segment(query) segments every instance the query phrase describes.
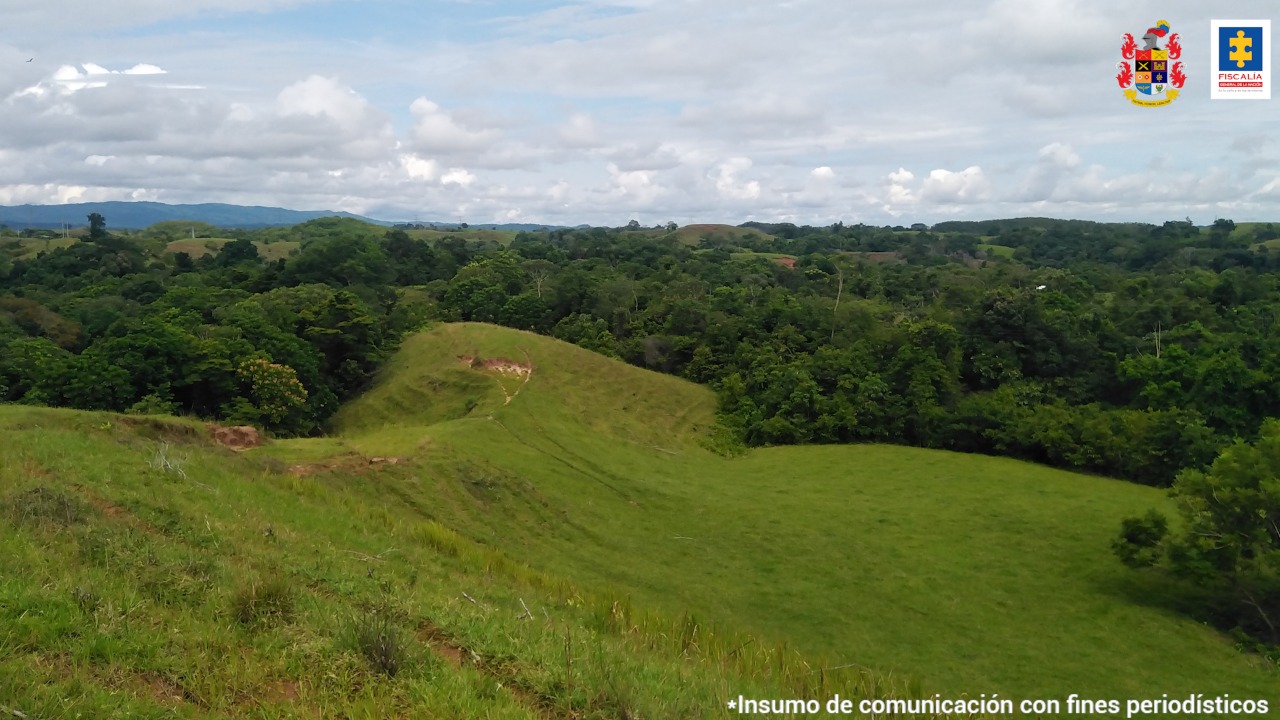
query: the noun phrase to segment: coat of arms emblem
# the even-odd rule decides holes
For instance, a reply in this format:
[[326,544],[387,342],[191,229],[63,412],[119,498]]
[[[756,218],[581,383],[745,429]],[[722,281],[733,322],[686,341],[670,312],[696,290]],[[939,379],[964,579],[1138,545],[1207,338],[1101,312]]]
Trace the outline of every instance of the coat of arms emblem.
[[[1170,24],[1165,20],[1160,20],[1142,36],[1143,47],[1139,48],[1132,34],[1127,33],[1122,36],[1123,44],[1121,49],[1124,60],[1117,64],[1118,75],[1116,79],[1126,98],[1136,105],[1153,107],[1167,105],[1177,98],[1186,81],[1182,62],[1177,62],[1182,52],[1178,34],[1170,34]],[[1168,38],[1164,47],[1160,47],[1160,41]]]

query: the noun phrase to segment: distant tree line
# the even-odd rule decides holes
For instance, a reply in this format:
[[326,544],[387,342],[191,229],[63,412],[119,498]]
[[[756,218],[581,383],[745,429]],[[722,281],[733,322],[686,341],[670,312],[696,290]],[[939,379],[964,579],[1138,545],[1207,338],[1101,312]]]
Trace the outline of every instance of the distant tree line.
[[[839,225],[818,228],[764,223],[691,238],[672,226],[521,231],[505,245],[469,240],[468,233],[376,228],[351,219],[327,218],[288,228],[233,232],[214,254],[162,253],[165,243],[185,238],[169,224],[133,236],[109,233],[101,217],[91,219],[87,241],[29,256],[12,246],[0,262],[0,392],[5,400],[104,409],[157,408],[264,424],[277,432],[315,433],[342,400],[361,390],[400,336],[432,320],[474,320],[546,333],[643,367],[679,375],[716,388],[724,417],[747,444],[886,442],[1005,455],[1167,486],[1182,467],[1205,468],[1235,438],[1254,439],[1280,391],[1280,333],[1276,333],[1280,253],[1266,242],[1267,226],[1237,228],[1227,220],[1203,230],[1179,221],[1160,226],[1041,220],[953,223],[913,230]],[[286,413],[267,413],[241,368],[250,359],[264,359],[296,374],[306,399]],[[298,244],[292,256],[266,262],[259,249],[284,241]]]

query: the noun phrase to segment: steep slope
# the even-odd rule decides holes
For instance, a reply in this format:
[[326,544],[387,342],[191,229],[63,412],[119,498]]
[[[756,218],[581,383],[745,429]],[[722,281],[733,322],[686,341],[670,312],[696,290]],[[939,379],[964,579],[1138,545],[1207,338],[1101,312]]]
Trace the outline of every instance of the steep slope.
[[[421,469],[407,499],[478,541],[503,548],[533,564],[679,612],[687,607],[718,623],[745,628],[811,653],[913,678],[940,692],[1065,698],[1068,693],[1119,699],[1196,692],[1279,699],[1276,670],[1235,649],[1229,639],[1161,605],[1165,591],[1120,566],[1108,550],[1121,518],[1168,502],[1157,490],[995,458],[883,446],[775,448],[727,460],[700,447],[713,425],[712,396],[703,388],[627,366],[553,340],[494,327],[470,324],[440,326],[408,342],[374,389],[339,415],[336,427],[344,445],[366,454],[403,455]],[[503,359],[493,368],[474,358]]]
[[[0,716],[23,718],[170,718],[259,717],[596,719],[728,716],[726,701],[741,692],[756,697],[814,697],[837,686],[844,695],[886,696],[896,688],[858,671],[814,676],[795,655],[746,637],[717,636],[691,618],[640,612],[625,602],[530,569],[500,552],[471,543],[404,501],[421,470],[409,464],[354,462],[316,472],[288,468],[266,453],[235,453],[212,443],[204,426],[185,421],[0,405],[0,652]],[[327,451],[313,443],[302,452]]]

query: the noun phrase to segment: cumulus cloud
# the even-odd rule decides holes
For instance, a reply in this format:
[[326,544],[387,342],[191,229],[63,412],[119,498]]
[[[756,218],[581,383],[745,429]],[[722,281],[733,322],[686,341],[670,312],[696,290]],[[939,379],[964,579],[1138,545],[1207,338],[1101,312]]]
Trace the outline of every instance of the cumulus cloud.
[[904,168],[899,168],[885,178],[886,189],[881,210],[895,217],[901,213],[904,207],[913,205],[918,201],[917,193],[911,188],[915,178],[914,174]]
[[441,176],[441,185],[457,185],[465,188],[473,184],[477,177],[472,173],[463,168],[452,168]]
[[[1121,36],[1157,19],[1119,17],[1105,0],[985,0],[967,7],[915,0],[871,6],[864,3],[602,0],[506,6],[507,16],[464,19],[446,35],[423,13],[403,13],[397,27],[370,38],[363,24],[295,23],[290,34],[265,43],[258,28],[304,16],[310,0],[120,0],[107,11],[87,0],[51,0],[9,9],[5,23],[23,46],[0,41],[0,166],[0,201],[37,202],[148,197],[174,202],[217,201],[375,212],[385,217],[607,223],[636,217],[643,222],[776,219],[824,224],[837,217],[872,222],[1041,214],[1159,221],[1176,212],[1267,220],[1280,208],[1280,157],[1264,143],[1273,121],[1266,103],[1215,103],[1188,91],[1171,112],[1135,114],[1111,79]],[[1193,28],[1206,27],[1212,8],[1186,0],[1169,0],[1160,11],[1181,32],[1188,57],[1205,50]],[[1242,0],[1241,13],[1267,11],[1261,0]],[[351,9],[331,5],[330,19]]]
[[754,163],[748,158],[736,157],[719,164],[716,176],[716,187],[722,198],[734,200],[752,200],[760,197],[761,191],[761,186],[758,180],[741,180],[739,176],[750,169]]
[[438,163],[431,159],[426,159],[413,155],[406,155],[401,157],[401,165],[403,169],[411,179],[430,181],[436,180],[440,174]]
[[617,165],[610,163],[607,167],[611,183],[610,194],[619,198],[634,201],[633,205],[639,205],[643,206],[651,204],[666,192],[665,188],[655,182],[656,172],[643,170],[627,171],[620,170]]
[[277,99],[277,111],[284,117],[303,115],[328,118],[345,130],[353,130],[361,128],[369,118],[369,107],[366,101],[353,90],[334,79],[313,75],[307,79],[291,85],[280,92]]
[[985,199],[989,196],[990,184],[979,166],[971,166],[960,171],[950,171],[943,169],[932,170],[924,182],[921,191],[921,199],[941,203],[965,202],[970,203]]
[[410,109],[414,118],[412,137],[416,148],[421,151],[442,154],[455,154],[480,151],[488,147],[495,141],[499,134],[495,129],[472,129],[461,124],[437,104],[425,98],[419,98],[412,103]]

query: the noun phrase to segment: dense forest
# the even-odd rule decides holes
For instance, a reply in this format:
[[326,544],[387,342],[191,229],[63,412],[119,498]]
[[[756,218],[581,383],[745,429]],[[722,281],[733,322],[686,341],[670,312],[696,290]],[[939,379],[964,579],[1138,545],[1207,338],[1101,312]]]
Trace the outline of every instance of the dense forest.
[[1031,219],[894,228],[749,224],[739,228],[601,228],[518,233],[499,240],[476,233],[387,229],[338,218],[261,231],[224,231],[216,252],[165,252],[188,226],[169,222],[132,235],[111,233],[97,215],[81,241],[43,251],[36,231],[0,247],[0,397],[7,401],[138,412],[180,412],[259,425],[284,434],[317,433],[342,400],[361,390],[398,338],[434,320],[485,321],[545,333],[636,364],[716,387],[726,421],[747,445],[875,441],[1005,455],[1166,486],[1183,467],[1203,468],[1235,438],[1254,439],[1280,390],[1279,255],[1272,226],[1237,228],[1228,220],[1203,230],[1183,221],[1150,226]]
[[[201,242],[189,223],[163,223],[140,232],[113,233],[97,214],[77,241],[34,230],[0,240],[0,401],[143,413],[184,413],[296,435],[319,433],[342,402],[362,390],[399,339],[431,322],[458,320],[496,323],[550,335],[633,364],[707,384],[719,393],[724,428],[718,446],[819,443],[884,442],[1009,456],[1156,485],[1196,486],[1228,472],[1210,464],[1234,443],[1259,441],[1280,389],[1280,230],[1270,225],[1238,226],[1226,219],[1202,229],[1185,220],[1152,225],[1030,219],[890,227],[765,225],[564,229],[521,233],[378,227],[348,219],[324,218],[290,228],[238,231],[198,228],[219,241]],[[1131,564],[1158,564],[1171,543],[1161,517],[1131,520],[1118,550]],[[1274,621],[1260,606],[1253,630],[1277,640]]]

